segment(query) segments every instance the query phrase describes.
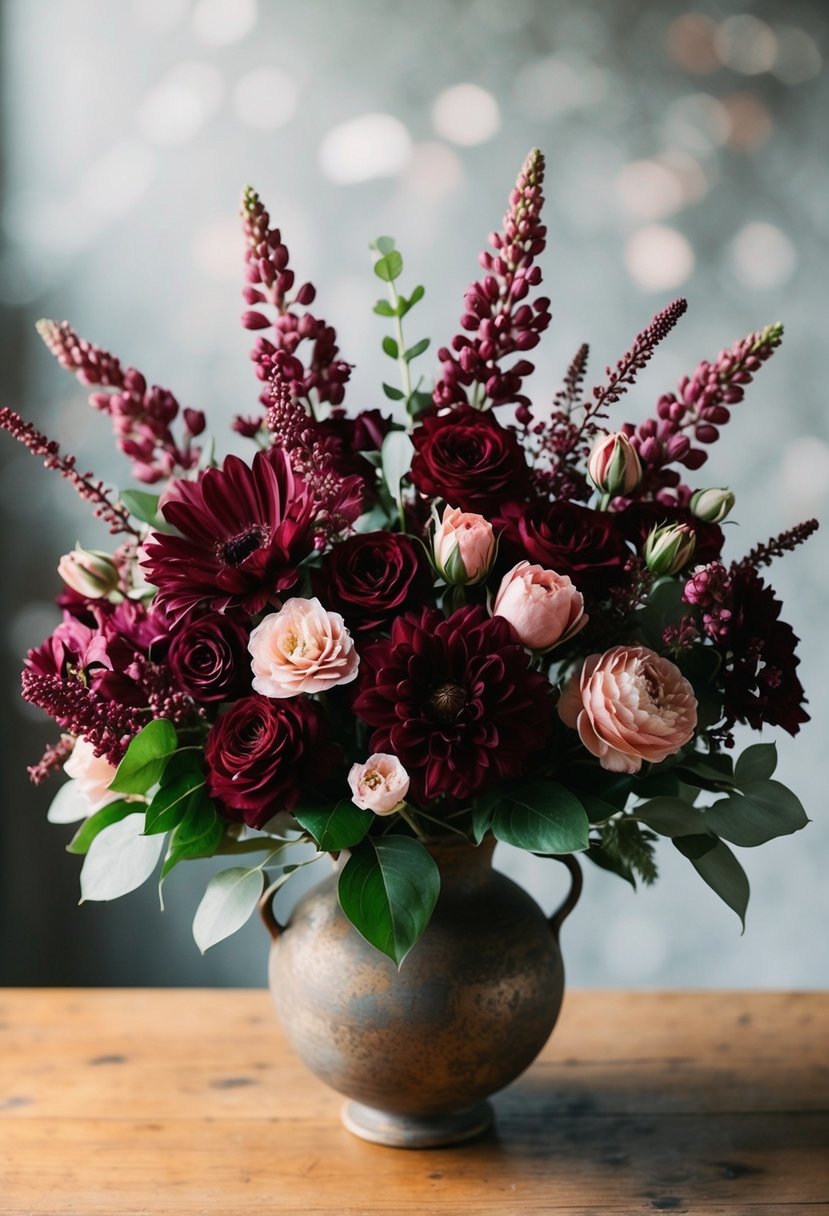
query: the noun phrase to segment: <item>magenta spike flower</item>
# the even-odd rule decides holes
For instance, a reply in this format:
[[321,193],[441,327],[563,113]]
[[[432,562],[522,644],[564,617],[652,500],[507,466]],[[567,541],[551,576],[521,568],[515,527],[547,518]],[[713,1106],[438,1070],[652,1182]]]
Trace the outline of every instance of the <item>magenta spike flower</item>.
[[22,697],[27,701],[48,713],[61,727],[75,735],[82,735],[93,747],[97,756],[105,756],[115,767],[120,762],[131,740],[146,723],[147,715],[140,710],[126,706],[103,696],[77,679],[67,679],[60,675],[45,675],[26,667],[21,676]]
[[279,447],[255,455],[251,467],[234,454],[227,457],[222,467],[204,470],[197,481],[176,480],[161,500],[161,514],[181,534],[154,533],[144,549],[142,564],[148,580],[158,588],[156,603],[165,608],[174,622],[198,606],[222,613],[239,606],[255,614],[298,581],[297,564],[313,550],[314,500],[306,484],[293,473],[288,456]]
[[502,362],[515,354],[522,355],[535,347],[550,321],[549,298],[539,297],[529,303],[530,289],[540,286],[542,275],[534,260],[545,250],[546,229],[539,220],[543,203],[544,158],[540,151],[534,148],[526,159],[510,197],[501,233],[491,233],[489,242],[495,252],[484,251],[479,258],[486,275],[471,285],[465,296],[465,310],[460,321],[463,332],[452,339],[451,347],[438,350],[443,375],[434,388],[433,400],[438,407],[470,404],[479,408],[516,402],[526,411],[518,422],[529,420],[529,399],[521,393],[523,379],[534,370],[534,365],[524,357],[506,369]]
[[[243,327],[258,332],[273,329],[271,335],[258,337],[251,353],[259,380],[270,381],[276,371],[284,380],[291,394],[304,403],[312,414],[314,402],[327,402],[336,407],[344,400],[344,387],[350,376],[352,366],[339,358],[335,330],[308,310],[316,295],[313,285],[307,282],[295,289],[295,275],[289,264],[289,253],[278,229],[270,227],[270,217],[259,196],[250,186],[243,191],[241,212],[247,245],[245,256],[247,284],[243,292],[246,303],[251,306],[242,316]],[[266,390],[260,399],[265,406],[270,406],[270,395]],[[263,308],[275,309],[275,319],[271,321]],[[300,353],[303,342],[310,344],[310,351]],[[240,419],[238,423],[245,427],[250,420]]]
[[73,373],[81,384],[111,390],[89,394],[89,403],[110,417],[118,446],[132,461],[132,473],[140,482],[153,483],[169,476],[176,470],[189,470],[197,465],[201,449],[192,445],[192,438],[204,431],[205,419],[201,411],[190,409],[183,410],[184,438],[180,445],[175,439],[170,426],[179,414],[179,403],[169,390],[156,386],[148,387],[145,377],[134,368],[123,369],[117,358],[82,338],[66,323],[42,320],[37,323],[38,332],[61,366]]

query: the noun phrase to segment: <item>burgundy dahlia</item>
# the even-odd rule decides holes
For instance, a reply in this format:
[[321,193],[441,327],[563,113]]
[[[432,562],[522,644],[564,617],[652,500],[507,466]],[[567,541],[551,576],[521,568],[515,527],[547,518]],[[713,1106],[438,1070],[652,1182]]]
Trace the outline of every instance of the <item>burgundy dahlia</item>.
[[426,604],[433,581],[426,563],[423,548],[407,536],[397,533],[380,531],[351,536],[335,546],[323,559],[321,572],[315,580],[315,588],[326,607],[341,613],[350,630],[366,632],[387,627],[393,618],[408,609],[420,608]]
[[615,515],[560,500],[550,504],[539,500],[529,506],[507,505],[495,521],[496,529],[501,528],[500,553],[505,561],[512,562],[525,559],[563,575],[568,575],[584,594],[601,598],[612,588],[626,580],[625,566],[631,554]]
[[528,755],[544,746],[551,728],[553,708],[551,687],[545,676],[531,669],[526,651],[518,644],[513,629],[504,618],[490,618],[482,607],[463,607],[447,619],[434,609],[396,619],[390,640],[375,643],[363,649],[360,691],[353,705],[358,716],[374,729],[370,739],[370,751],[395,754],[412,777],[412,789],[417,798],[428,801],[442,795],[465,800],[502,779],[520,775]]
[[314,502],[304,482],[294,475],[287,456],[279,447],[255,455],[251,467],[234,455],[227,457],[222,468],[208,468],[195,482],[175,480],[161,501],[161,514],[181,535],[155,533],[145,547],[142,565],[149,580],[159,589],[155,601],[165,607],[174,621],[197,607],[223,613],[239,606],[254,614],[297,581],[297,565],[313,548]]
[[338,752],[330,743],[325,722],[314,703],[303,697],[276,701],[254,694],[235,702],[214,724],[206,741],[205,754],[208,770],[208,792],[221,803],[228,818],[243,821],[251,827],[261,829],[277,812],[294,809],[303,793],[312,794],[337,762]]
[[200,618],[184,620],[170,643],[167,659],[177,685],[199,704],[227,701],[251,692],[251,665],[247,645],[250,630],[228,615],[209,614]]
[[429,416],[414,431],[412,437],[415,448],[411,469],[412,482],[421,493],[442,498],[451,506],[488,516],[505,502],[524,499],[529,487],[529,471],[522,448],[513,430],[503,427],[492,413],[462,406],[449,413]]

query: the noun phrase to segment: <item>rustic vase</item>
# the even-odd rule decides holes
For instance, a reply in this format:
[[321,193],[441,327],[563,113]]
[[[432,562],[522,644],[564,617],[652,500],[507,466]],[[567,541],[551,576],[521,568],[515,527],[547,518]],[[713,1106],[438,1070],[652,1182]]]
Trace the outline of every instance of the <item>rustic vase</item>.
[[562,1002],[564,979],[558,932],[581,892],[581,870],[574,857],[557,857],[570,870],[571,888],[561,907],[549,918],[520,886],[492,867],[493,840],[476,848],[457,836],[428,846],[441,871],[441,893],[430,924],[399,970],[390,960],[367,943],[344,916],[337,901],[336,873],[304,896],[284,929],[276,919],[269,898],[259,908],[273,939],[269,967],[270,989],[290,1045],[314,1074],[348,1098],[341,1113],[346,1128],[364,1139],[396,1147],[420,1148],[463,1142],[487,1130],[494,1116],[487,1097],[513,1080],[535,1059],[555,1025]]

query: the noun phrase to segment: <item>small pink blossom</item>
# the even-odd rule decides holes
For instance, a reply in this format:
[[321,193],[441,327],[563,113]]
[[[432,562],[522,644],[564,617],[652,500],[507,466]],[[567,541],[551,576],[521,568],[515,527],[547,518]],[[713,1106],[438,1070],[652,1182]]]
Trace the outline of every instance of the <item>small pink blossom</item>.
[[522,644],[533,650],[547,650],[569,639],[587,623],[583,597],[568,576],[564,576],[524,560],[513,567],[503,578],[494,602],[493,615],[504,617],[514,628]]
[[601,492],[612,496],[629,494],[638,484],[642,476],[642,470],[639,458],[630,440],[625,434],[620,432],[607,434],[598,439],[591,450],[588,461],[588,472],[594,483]]
[[487,576],[494,560],[496,544],[493,527],[482,515],[446,506],[441,520],[436,527],[433,544],[435,564],[439,572],[448,583],[454,585],[464,585],[478,583]]
[[697,722],[697,703],[692,686],[673,663],[644,646],[617,646],[600,655],[594,654],[586,659],[580,675],[569,681],[559,702],[558,712],[565,724],[578,730],[582,743],[608,771],[631,773],[639,771],[643,760],[658,763],[679,751],[693,737]]
[[409,774],[396,756],[385,753],[375,753],[363,764],[355,763],[349,771],[348,781],[352,791],[352,801],[360,808],[372,811],[380,816],[392,814],[406,797],[410,783]]
[[102,598],[118,589],[120,578],[118,567],[112,557],[105,553],[95,550],[84,550],[78,544],[75,549],[61,557],[58,566],[58,573],[68,587],[89,599]]
[[96,756],[93,745],[82,736],[77,738],[71,754],[63,766],[67,775],[74,779],[79,790],[88,802],[90,815],[108,803],[121,796],[108,788],[115,775],[117,769],[103,756]]
[[341,615],[326,610],[317,598],[306,599],[290,598],[278,612],[267,615],[251,634],[248,647],[252,656],[253,686],[255,691],[272,698],[292,697],[302,693],[317,693],[354,680],[358,673],[359,659],[353,641]]

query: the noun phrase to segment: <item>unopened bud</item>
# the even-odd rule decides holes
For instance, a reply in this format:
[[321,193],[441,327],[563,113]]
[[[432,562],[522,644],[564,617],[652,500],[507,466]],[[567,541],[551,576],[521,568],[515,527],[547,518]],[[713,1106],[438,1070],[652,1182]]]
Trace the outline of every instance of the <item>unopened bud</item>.
[[63,580],[72,590],[89,599],[103,598],[118,589],[120,578],[118,569],[112,558],[104,552],[87,550],[77,546],[74,550],[60,558],[58,572]]
[[639,458],[628,437],[621,432],[609,434],[597,440],[592,449],[588,461],[588,472],[595,485],[604,494],[613,496],[623,494],[629,494],[638,484],[643,474]]
[[719,523],[725,519],[732,509],[735,503],[735,495],[730,490],[723,488],[710,488],[697,491],[691,498],[691,510],[696,517],[705,523]]
[[494,561],[496,545],[493,527],[483,516],[447,506],[444,510],[442,518],[436,525],[433,543],[434,564],[438,572],[449,585],[460,586],[478,583],[486,578]]
[[650,572],[658,577],[676,574],[689,564],[693,556],[696,545],[696,537],[692,528],[686,524],[663,524],[653,528],[646,539],[643,549],[643,557]]

